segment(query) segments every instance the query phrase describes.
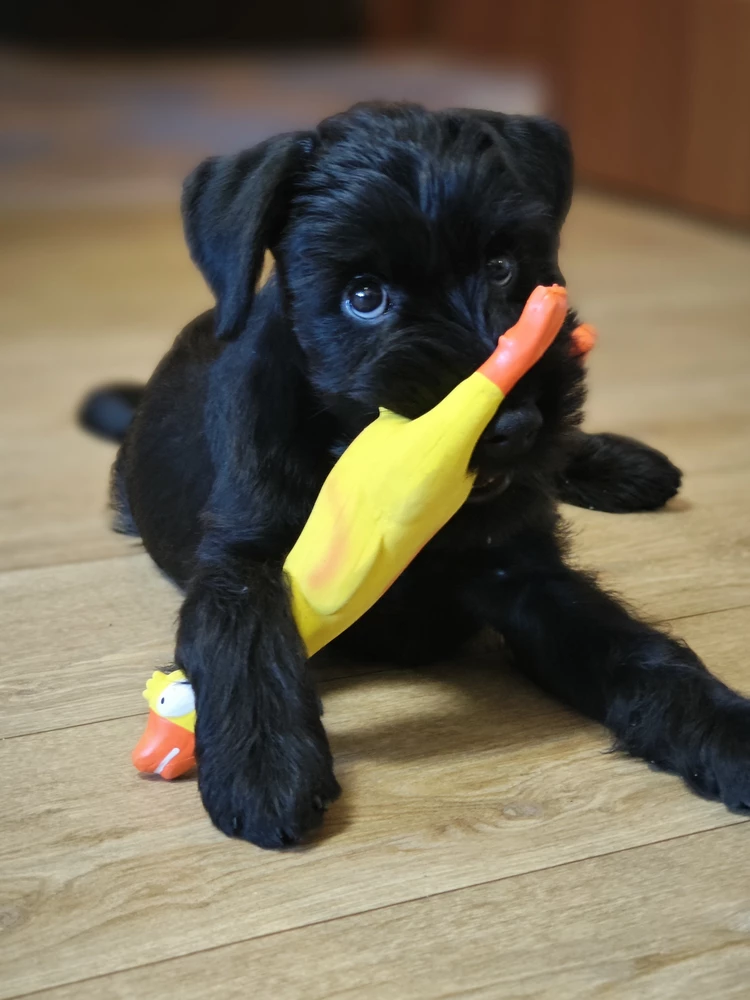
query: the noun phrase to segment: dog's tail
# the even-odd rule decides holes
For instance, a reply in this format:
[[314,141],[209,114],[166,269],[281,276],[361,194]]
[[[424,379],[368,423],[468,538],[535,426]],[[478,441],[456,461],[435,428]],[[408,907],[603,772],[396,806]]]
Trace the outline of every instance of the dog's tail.
[[78,421],[88,431],[109,441],[122,442],[131,423],[136,410],[144,395],[145,387],[137,384],[112,384],[92,391],[82,402],[78,411]]

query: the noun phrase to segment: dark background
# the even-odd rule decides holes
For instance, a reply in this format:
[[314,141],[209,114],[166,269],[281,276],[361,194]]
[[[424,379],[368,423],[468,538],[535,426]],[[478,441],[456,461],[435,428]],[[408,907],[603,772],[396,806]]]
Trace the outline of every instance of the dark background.
[[231,0],[207,0],[203,3],[175,0],[96,2],[92,0],[31,0],[27,3],[13,0],[4,4],[0,19],[0,33],[6,39],[58,48],[65,46],[80,50],[101,48],[146,50],[209,47],[216,48],[305,47],[358,40],[364,37],[365,12],[363,0],[292,0],[238,3]]

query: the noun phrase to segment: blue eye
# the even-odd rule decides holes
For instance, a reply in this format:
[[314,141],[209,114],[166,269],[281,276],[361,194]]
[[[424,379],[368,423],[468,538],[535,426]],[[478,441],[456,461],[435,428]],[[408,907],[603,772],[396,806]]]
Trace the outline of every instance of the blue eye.
[[516,264],[514,259],[509,256],[504,256],[491,259],[488,261],[487,268],[490,280],[495,284],[504,287],[510,284],[514,279],[516,272]]
[[382,317],[389,307],[390,301],[387,289],[377,278],[362,276],[353,280],[345,291],[342,303],[343,310],[357,320],[366,321],[373,321]]

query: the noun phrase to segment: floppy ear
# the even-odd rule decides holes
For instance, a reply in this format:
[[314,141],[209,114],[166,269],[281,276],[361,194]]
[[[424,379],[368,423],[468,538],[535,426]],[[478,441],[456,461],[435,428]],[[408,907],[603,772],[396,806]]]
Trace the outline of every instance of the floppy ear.
[[544,198],[549,202],[559,227],[564,222],[571,204],[574,176],[572,149],[568,133],[562,126],[543,117],[518,116],[507,116],[505,124],[504,136],[532,181],[538,183]]
[[509,166],[516,169],[530,189],[536,191],[549,206],[558,227],[562,225],[570,207],[573,185],[573,157],[568,133],[562,126],[543,117],[505,114],[487,111],[464,110],[452,113],[473,118],[485,125],[508,154]]
[[216,298],[216,335],[228,339],[239,334],[247,321],[266,249],[271,249],[280,236],[285,222],[295,176],[304,163],[314,145],[314,133],[292,133],[275,137],[236,155],[210,158],[201,163],[185,182],[182,197],[183,226],[191,256],[203,274]]

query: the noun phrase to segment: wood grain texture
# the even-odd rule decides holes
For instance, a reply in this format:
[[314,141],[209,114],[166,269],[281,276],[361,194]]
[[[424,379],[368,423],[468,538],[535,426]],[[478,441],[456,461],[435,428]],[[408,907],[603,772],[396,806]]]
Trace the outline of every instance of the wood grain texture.
[[665,620],[750,604],[750,539],[745,515],[750,501],[750,472],[737,471],[688,477],[682,494],[664,513],[635,515],[630,524],[612,523],[609,516],[577,509],[567,512],[580,544],[575,550],[577,560],[587,567],[599,571],[604,582],[653,619]]
[[750,224],[750,10],[747,0],[636,0],[626,3],[601,3],[596,0],[566,0],[561,4],[546,0],[547,12],[560,18],[562,43],[556,54],[538,47],[536,62],[553,80],[554,111],[569,125],[576,150],[580,176],[612,189],[645,194],[672,205],[687,206],[743,226]]
[[4,638],[0,664],[0,739],[144,712],[145,704],[139,694],[154,668],[170,663],[173,657],[174,623],[180,594],[156,572],[147,555],[132,556],[0,574],[0,633]]
[[[128,718],[5,740],[0,746],[8,810],[0,854],[0,894],[13,902],[5,917],[5,946],[0,963],[0,997],[55,985],[71,978],[84,978],[404,901],[739,822],[723,808],[691,797],[676,779],[649,771],[642,763],[609,753],[606,733],[546,699],[491,658],[419,672],[391,671],[369,677],[330,679],[322,685],[328,729],[344,794],[328,814],[325,832],[316,845],[284,855],[266,853],[223,837],[208,824],[191,779],[169,785],[134,774],[128,757],[142,727],[142,718]],[[699,653],[731,684],[749,682],[745,651],[750,643],[750,617],[745,610],[694,619],[691,636]]]
[[745,884],[733,872],[750,866],[750,840],[746,826],[739,825],[428,898],[222,948],[43,993],[46,1000],[130,1000],[150,996],[203,1000],[250,993],[264,1000],[323,1000],[334,997],[380,1000],[432,1000],[436,997],[527,1000],[701,1000],[706,997],[743,1000],[750,974],[750,905]]
[[124,555],[133,550],[133,543],[109,532],[106,505],[108,475],[114,452],[112,445],[84,437],[74,424],[80,399],[93,387],[111,381],[144,381],[185,322],[210,304],[208,294],[184,247],[178,214],[173,209],[96,212],[5,213],[0,226],[0,293],[3,302],[0,337],[0,570]]
[[718,210],[726,218],[750,224],[750,4],[745,0],[692,0],[689,9],[688,61],[691,70],[687,88],[687,130],[684,167],[681,172],[681,193],[687,203],[703,210]]
[[142,726],[136,718],[4,741],[1,753],[9,811],[0,856],[2,895],[14,903],[6,912],[0,995],[7,996],[243,939],[737,822],[721,807],[694,799],[675,779],[651,773],[643,764],[608,754],[606,736],[514,685],[467,665],[457,686],[440,672],[434,680],[389,676],[325,689],[327,720],[344,796],[329,813],[324,838],[312,847],[285,855],[266,855],[246,844],[226,840],[207,823],[190,780],[169,786],[134,776],[127,756]]
[[684,133],[685,39],[686,31],[685,0],[633,0],[626,4],[601,3],[596,0],[569,0],[563,5],[562,28],[566,64],[562,95],[564,118],[571,130],[581,171],[588,176],[658,194],[669,188],[680,166]]

